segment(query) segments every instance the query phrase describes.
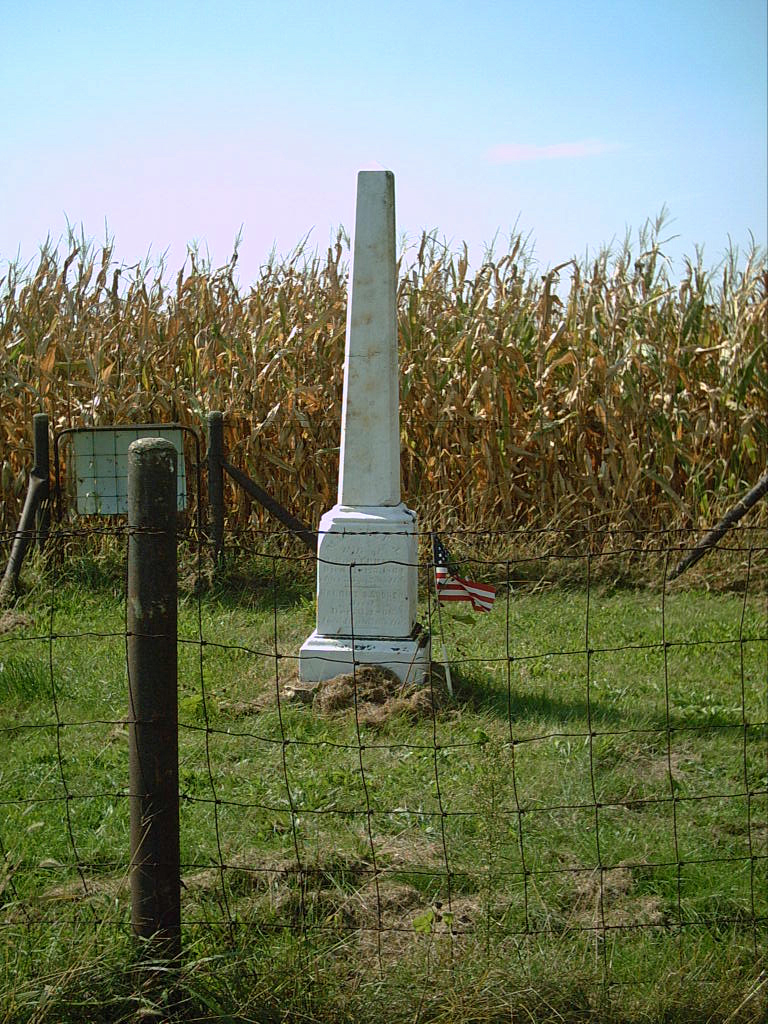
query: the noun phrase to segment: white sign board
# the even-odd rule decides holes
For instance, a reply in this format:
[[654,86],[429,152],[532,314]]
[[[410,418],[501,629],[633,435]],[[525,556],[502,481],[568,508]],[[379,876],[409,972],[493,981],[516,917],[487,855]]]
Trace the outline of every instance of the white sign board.
[[77,510],[78,515],[106,515],[127,514],[128,447],[138,438],[160,436],[172,441],[178,454],[177,506],[180,511],[186,508],[186,480],[181,429],[160,425],[150,425],[126,429],[88,428],[73,431],[74,445],[74,467],[76,480]]

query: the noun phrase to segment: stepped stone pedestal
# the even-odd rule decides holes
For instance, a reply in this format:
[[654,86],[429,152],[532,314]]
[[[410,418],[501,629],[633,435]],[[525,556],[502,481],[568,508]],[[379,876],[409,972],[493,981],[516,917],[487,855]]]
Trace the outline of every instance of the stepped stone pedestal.
[[403,682],[420,683],[428,670],[430,653],[429,636],[417,632],[418,545],[416,515],[400,501],[399,391],[397,349],[394,176],[391,171],[363,171],[358,174],[356,220],[346,338],[338,503],[321,518],[319,529],[317,582],[317,627],[300,650],[300,678],[306,681],[323,680],[353,669],[353,665],[379,665],[393,670]]

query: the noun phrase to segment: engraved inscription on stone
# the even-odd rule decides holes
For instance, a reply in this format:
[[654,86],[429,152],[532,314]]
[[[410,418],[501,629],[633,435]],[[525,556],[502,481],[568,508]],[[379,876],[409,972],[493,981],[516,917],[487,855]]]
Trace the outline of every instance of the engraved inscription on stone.
[[[346,566],[323,566],[321,571],[325,600],[318,605],[318,631],[331,636],[388,637],[408,636],[413,627],[414,606],[410,592],[409,567],[397,564],[372,565],[356,565],[351,570]],[[352,607],[354,611],[354,622],[351,611]],[[350,583],[352,592],[350,601]]]

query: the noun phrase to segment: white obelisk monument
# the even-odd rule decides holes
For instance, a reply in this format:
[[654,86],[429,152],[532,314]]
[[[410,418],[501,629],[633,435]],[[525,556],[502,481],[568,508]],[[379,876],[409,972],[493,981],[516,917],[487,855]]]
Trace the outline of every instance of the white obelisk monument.
[[416,630],[418,559],[416,515],[400,501],[400,465],[399,394],[397,342],[394,177],[391,171],[362,171],[358,174],[355,234],[347,316],[338,503],[319,520],[317,584],[317,627],[300,650],[300,678],[315,682],[349,671],[355,665],[379,665],[393,670],[404,682],[421,683],[429,664],[429,637]]

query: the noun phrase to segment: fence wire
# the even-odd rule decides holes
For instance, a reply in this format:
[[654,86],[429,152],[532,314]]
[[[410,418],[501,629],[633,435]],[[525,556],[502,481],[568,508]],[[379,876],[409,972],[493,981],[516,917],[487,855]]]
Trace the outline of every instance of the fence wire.
[[[465,948],[490,959],[513,954],[524,963],[545,945],[589,939],[606,980],[623,983],[621,947],[641,934],[671,937],[683,958],[686,933],[734,934],[758,956],[768,934],[768,547],[766,529],[737,528],[702,562],[698,575],[669,584],[671,571],[704,531],[595,531],[582,522],[569,531],[503,532],[443,531],[441,537],[471,577],[496,585],[495,607],[484,616],[436,601],[430,535],[420,538],[419,623],[432,637],[432,664],[422,687],[412,689],[358,663],[347,676],[311,687],[298,679],[298,648],[314,626],[314,558],[291,547],[285,536],[253,530],[229,536],[223,564],[214,567],[199,534],[183,538],[180,549],[179,680],[181,834],[184,934],[291,933],[309,950],[326,941],[384,966],[418,946],[455,967]],[[0,935],[38,934],[68,918],[81,926],[130,928],[125,563],[128,529],[99,526],[53,526],[45,552],[26,569],[21,599],[0,618],[0,731],[5,752],[0,787]]]

